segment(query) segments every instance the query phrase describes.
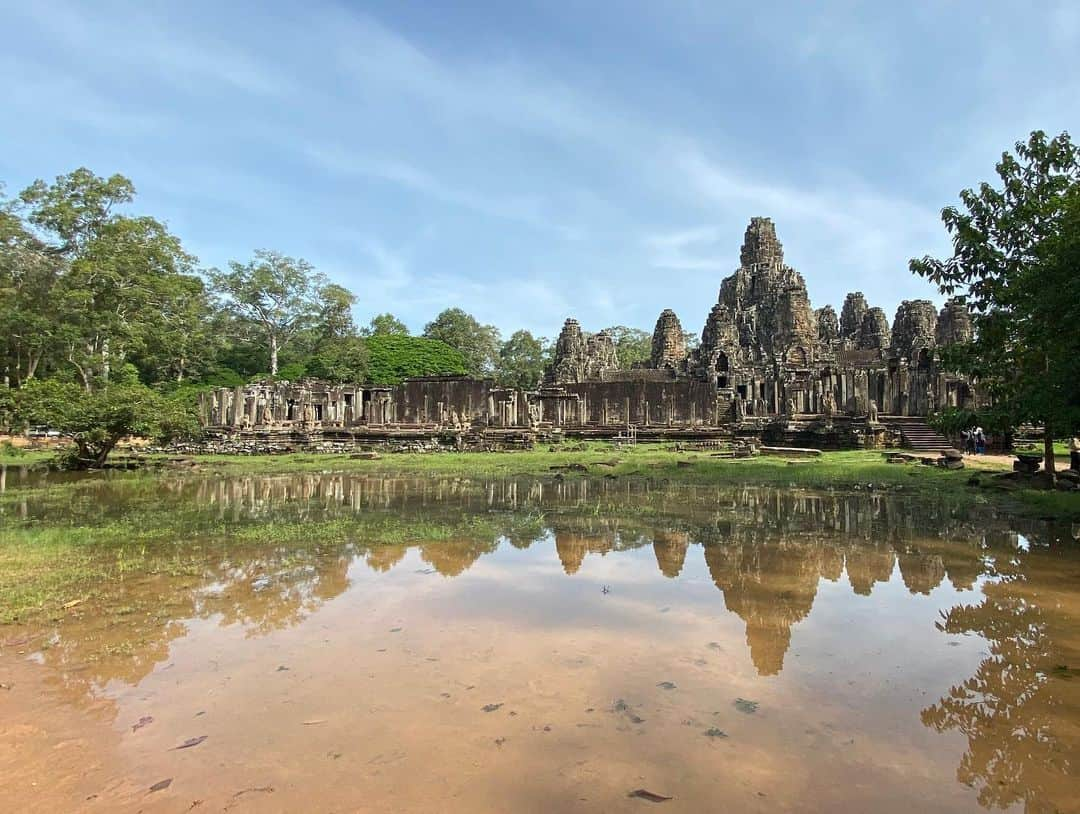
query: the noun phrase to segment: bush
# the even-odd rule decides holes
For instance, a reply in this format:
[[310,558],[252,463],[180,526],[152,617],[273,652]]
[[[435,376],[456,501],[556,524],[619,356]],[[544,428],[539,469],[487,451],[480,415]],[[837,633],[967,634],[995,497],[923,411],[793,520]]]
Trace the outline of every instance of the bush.
[[168,399],[142,384],[112,384],[107,388],[89,392],[74,384],[53,380],[33,380],[16,393],[16,413],[18,418],[28,424],[45,425],[71,438],[77,449],[68,462],[71,467],[80,469],[101,467],[118,441],[127,436],[141,436],[163,441],[169,441],[198,431],[197,420],[193,410],[178,399]]
[[399,384],[403,379],[416,376],[465,374],[467,370],[465,360],[461,353],[441,341],[426,338],[400,335],[380,334],[365,339],[369,360],[369,383],[379,385]]

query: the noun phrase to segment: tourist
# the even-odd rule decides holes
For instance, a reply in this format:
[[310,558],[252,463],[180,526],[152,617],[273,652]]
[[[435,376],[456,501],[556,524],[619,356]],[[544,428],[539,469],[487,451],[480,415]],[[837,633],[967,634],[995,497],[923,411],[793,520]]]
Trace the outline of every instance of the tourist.
[[979,426],[974,430],[975,440],[975,453],[979,455],[985,454],[986,450],[986,437],[982,428]]
[[974,439],[973,432],[970,430],[966,429],[961,431],[962,449],[965,454],[973,454],[974,450]]

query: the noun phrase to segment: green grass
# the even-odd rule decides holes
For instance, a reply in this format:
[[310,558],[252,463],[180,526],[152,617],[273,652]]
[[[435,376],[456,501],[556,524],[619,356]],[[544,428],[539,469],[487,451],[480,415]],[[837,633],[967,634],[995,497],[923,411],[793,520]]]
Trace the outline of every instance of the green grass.
[[[197,501],[190,493],[174,497],[169,484],[213,484],[217,475],[235,476],[343,472],[433,480],[460,480],[466,489],[480,492],[485,481],[516,478],[567,479],[604,476],[670,484],[680,505],[670,505],[667,499],[594,503],[568,509],[556,519],[565,527],[585,529],[615,517],[627,539],[655,527],[676,528],[702,520],[694,512],[715,512],[715,492],[707,487],[770,486],[843,493],[858,488],[903,492],[963,506],[989,505],[1008,513],[1061,520],[1080,519],[1080,495],[1029,489],[1004,491],[969,485],[974,473],[985,486],[1002,465],[970,458],[964,471],[886,463],[881,451],[831,452],[792,464],[783,458],[720,459],[704,451],[677,451],[669,444],[617,449],[606,443],[592,443],[583,448],[490,453],[387,454],[377,460],[355,460],[344,455],[198,456],[196,473],[147,470],[80,477],[60,482],[46,479],[0,493],[0,624],[62,615],[65,603],[77,600],[106,614],[133,604],[122,588],[129,575],[195,578],[224,560],[274,563],[275,567],[382,546],[464,546],[466,553],[492,544],[500,536],[528,538],[549,520],[543,514],[484,509],[484,501],[475,499],[471,508],[433,503],[393,509],[366,508],[346,515],[301,511],[293,504],[238,518]],[[29,499],[38,509],[23,519],[20,506]],[[558,468],[583,464],[587,473]]]
[[[1004,510],[1021,515],[1080,520],[1080,493],[1064,493],[1033,489],[990,490],[973,487],[968,482],[976,475],[983,484],[993,484],[992,475],[1010,471],[1010,465],[968,457],[965,469],[952,471],[930,466],[887,463],[881,450],[824,452],[820,457],[792,462],[780,457],[764,456],[742,459],[713,458],[708,451],[676,451],[671,444],[647,444],[617,449],[606,443],[593,442],[578,450],[538,448],[533,450],[490,453],[389,453],[376,460],[354,460],[345,455],[296,453],[276,456],[196,456],[202,469],[224,473],[347,472],[452,477],[550,476],[570,464],[584,464],[591,476],[646,477],[689,483],[728,485],[788,485],[806,488],[849,489],[873,484],[877,488],[902,488],[906,491],[933,496],[975,496],[1001,505]],[[582,477],[583,473],[564,470],[564,477]]]
[[56,450],[25,450],[21,448],[0,444],[0,465],[27,466],[44,463],[54,459],[57,454]]

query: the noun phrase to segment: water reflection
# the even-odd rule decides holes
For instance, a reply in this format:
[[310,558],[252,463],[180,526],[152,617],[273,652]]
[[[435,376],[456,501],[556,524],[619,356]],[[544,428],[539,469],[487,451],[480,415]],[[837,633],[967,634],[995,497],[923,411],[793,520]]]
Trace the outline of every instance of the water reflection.
[[[745,634],[746,654],[758,678],[783,675],[796,629],[810,618],[825,586],[843,590],[854,607],[872,608],[880,589],[902,587],[909,603],[966,593],[971,600],[944,607],[934,636],[973,636],[985,641],[988,653],[974,672],[920,712],[923,725],[939,732],[960,732],[968,742],[956,778],[978,789],[979,803],[992,808],[1022,803],[1029,812],[1074,807],[1080,746],[1080,555],[1067,530],[996,516],[991,510],[918,500],[897,494],[827,494],[788,488],[677,486],[630,480],[428,480],[332,474],[263,477],[116,479],[6,493],[0,513],[15,523],[101,525],[131,517],[164,533],[145,569],[118,578],[80,619],[47,630],[48,646],[37,652],[71,695],[92,694],[114,681],[134,686],[169,659],[170,647],[196,619],[241,629],[251,638],[299,626],[326,605],[350,594],[359,573],[391,581],[411,556],[447,580],[462,579],[485,558],[501,563],[525,555],[558,568],[560,577],[538,568],[520,573],[535,588],[565,598],[566,586],[613,579],[609,558],[649,563],[657,589],[685,582],[688,592],[699,572],[716,585],[712,604],[737,617]],[[634,582],[616,586],[619,595],[633,595]],[[493,612],[513,614],[532,599]],[[181,550],[188,556],[182,565],[168,566]]]

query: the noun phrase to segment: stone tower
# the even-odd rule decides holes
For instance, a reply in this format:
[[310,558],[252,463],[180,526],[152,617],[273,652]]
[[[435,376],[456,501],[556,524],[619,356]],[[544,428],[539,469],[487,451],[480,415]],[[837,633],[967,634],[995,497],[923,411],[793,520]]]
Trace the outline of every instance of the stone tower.
[[935,346],[935,332],[937,320],[937,312],[932,302],[928,300],[905,300],[899,305],[893,322],[892,333],[892,346],[895,352],[905,358],[911,358],[921,350]]
[[601,379],[605,373],[618,369],[618,361],[613,339],[607,331],[601,331],[596,334],[587,336],[582,331],[577,319],[567,318],[555,344],[554,356],[546,381],[555,384],[576,383],[590,380]]
[[656,369],[666,368],[675,370],[682,366],[687,355],[685,336],[678,318],[674,311],[666,308],[660,315],[656,323],[653,333],[650,366]]
[[728,357],[738,357],[742,362],[753,363],[781,356],[794,347],[802,348],[806,357],[817,342],[818,324],[810,305],[804,280],[795,270],[784,264],[783,250],[770,218],[754,217],[746,229],[740,255],[741,267],[721,283],[718,306],[713,308],[702,332],[701,359],[708,359],[721,350]]
[[891,336],[886,315],[881,308],[875,307],[868,309],[865,313],[857,336],[856,347],[862,350],[885,350],[891,346]]
[[818,337],[821,342],[828,343],[834,342],[840,338],[840,333],[837,315],[834,309],[830,304],[814,311],[817,322],[818,330]]
[[844,302],[839,320],[839,328],[840,338],[848,341],[857,342],[864,317],[868,309],[867,302],[862,292],[852,292],[847,295]]
[[938,316],[935,331],[935,338],[938,345],[947,345],[971,342],[974,334],[971,315],[962,297],[954,297],[947,301]]

